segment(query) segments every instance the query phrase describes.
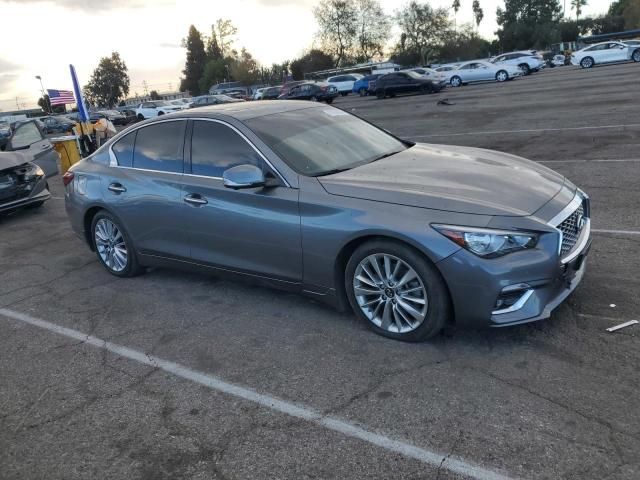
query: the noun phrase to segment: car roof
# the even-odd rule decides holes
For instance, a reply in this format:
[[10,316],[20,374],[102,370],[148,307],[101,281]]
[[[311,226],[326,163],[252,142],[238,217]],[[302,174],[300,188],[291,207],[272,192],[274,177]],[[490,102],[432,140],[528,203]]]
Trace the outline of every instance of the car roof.
[[[196,110],[188,110],[170,114],[172,118],[182,118],[207,117],[211,118],[228,117],[234,118],[241,121],[273,114],[310,108],[327,108],[327,106],[314,103],[307,103],[294,100],[262,101],[257,101],[232,103],[200,107]],[[167,119],[167,114],[160,117],[160,119]]]

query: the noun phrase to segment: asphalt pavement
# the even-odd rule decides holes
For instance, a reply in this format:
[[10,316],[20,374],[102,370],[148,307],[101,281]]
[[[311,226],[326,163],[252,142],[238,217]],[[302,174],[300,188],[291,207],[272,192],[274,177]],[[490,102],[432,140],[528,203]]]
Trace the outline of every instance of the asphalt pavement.
[[[505,329],[468,331],[449,328],[429,343],[406,344],[376,336],[349,314],[340,314],[305,297],[201,275],[156,268],[133,280],[111,277],[68,226],[60,177],[50,178],[53,197],[42,209],[22,211],[0,219],[0,479],[361,479],[636,479],[640,478],[640,324],[608,334],[605,328],[640,317],[640,151],[639,64],[627,64],[586,70],[561,67],[503,84],[490,83],[449,89],[437,95],[409,96],[382,100],[349,96],[336,100],[335,106],[360,115],[403,137],[418,141],[492,148],[534,159],[562,173],[591,194],[594,240],[583,284],[547,321]],[[452,105],[436,105],[445,97]]]

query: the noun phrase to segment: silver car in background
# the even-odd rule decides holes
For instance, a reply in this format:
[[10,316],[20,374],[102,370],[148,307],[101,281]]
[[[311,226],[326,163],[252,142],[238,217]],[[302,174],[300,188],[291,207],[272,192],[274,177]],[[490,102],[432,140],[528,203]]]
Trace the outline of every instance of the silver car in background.
[[375,332],[396,339],[419,342],[436,334],[447,324],[500,327],[543,319],[575,289],[583,276],[590,243],[590,204],[587,195],[558,173],[533,162],[509,154],[468,147],[421,144],[404,141],[351,114],[326,105],[300,101],[256,101],[184,111],[137,124],[120,133],[90,157],[74,165],[64,177],[66,208],[71,225],[110,273],[121,278],[136,275],[149,266],[171,266],[247,278],[288,290],[301,292],[342,309],[350,308]]
[[463,63],[452,70],[444,72],[451,86],[458,87],[469,83],[485,81],[491,81],[504,82],[524,75],[524,73],[518,66],[510,65],[495,65],[489,62],[476,60]]

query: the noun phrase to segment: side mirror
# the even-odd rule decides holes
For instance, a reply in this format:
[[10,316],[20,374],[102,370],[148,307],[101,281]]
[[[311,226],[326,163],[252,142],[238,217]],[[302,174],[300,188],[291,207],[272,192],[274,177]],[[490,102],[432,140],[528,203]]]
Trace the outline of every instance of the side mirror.
[[266,185],[266,181],[263,171],[255,165],[246,164],[244,165],[239,165],[228,169],[223,172],[223,183],[225,187],[235,189],[240,189],[262,187]]

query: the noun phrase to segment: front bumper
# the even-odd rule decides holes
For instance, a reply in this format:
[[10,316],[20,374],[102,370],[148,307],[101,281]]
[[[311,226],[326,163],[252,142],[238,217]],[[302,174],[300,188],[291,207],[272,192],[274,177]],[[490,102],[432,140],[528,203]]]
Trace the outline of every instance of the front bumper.
[[[586,260],[591,244],[590,234],[575,256],[569,262],[563,263],[557,255],[557,244],[552,235],[543,235],[535,249],[517,252],[494,259],[483,259],[463,249],[438,263],[437,265],[446,281],[452,298],[457,325],[475,328],[480,327],[501,327],[531,322],[548,318],[553,310],[565,300],[576,288],[584,276]],[[499,310],[496,306],[496,301],[504,290],[519,284],[526,284],[529,288],[522,304],[512,311],[508,309]]]
[[0,212],[7,212],[15,210],[33,204],[45,201],[51,199],[51,195],[46,185],[41,187],[37,187],[40,191],[28,197],[4,203],[0,203]]

